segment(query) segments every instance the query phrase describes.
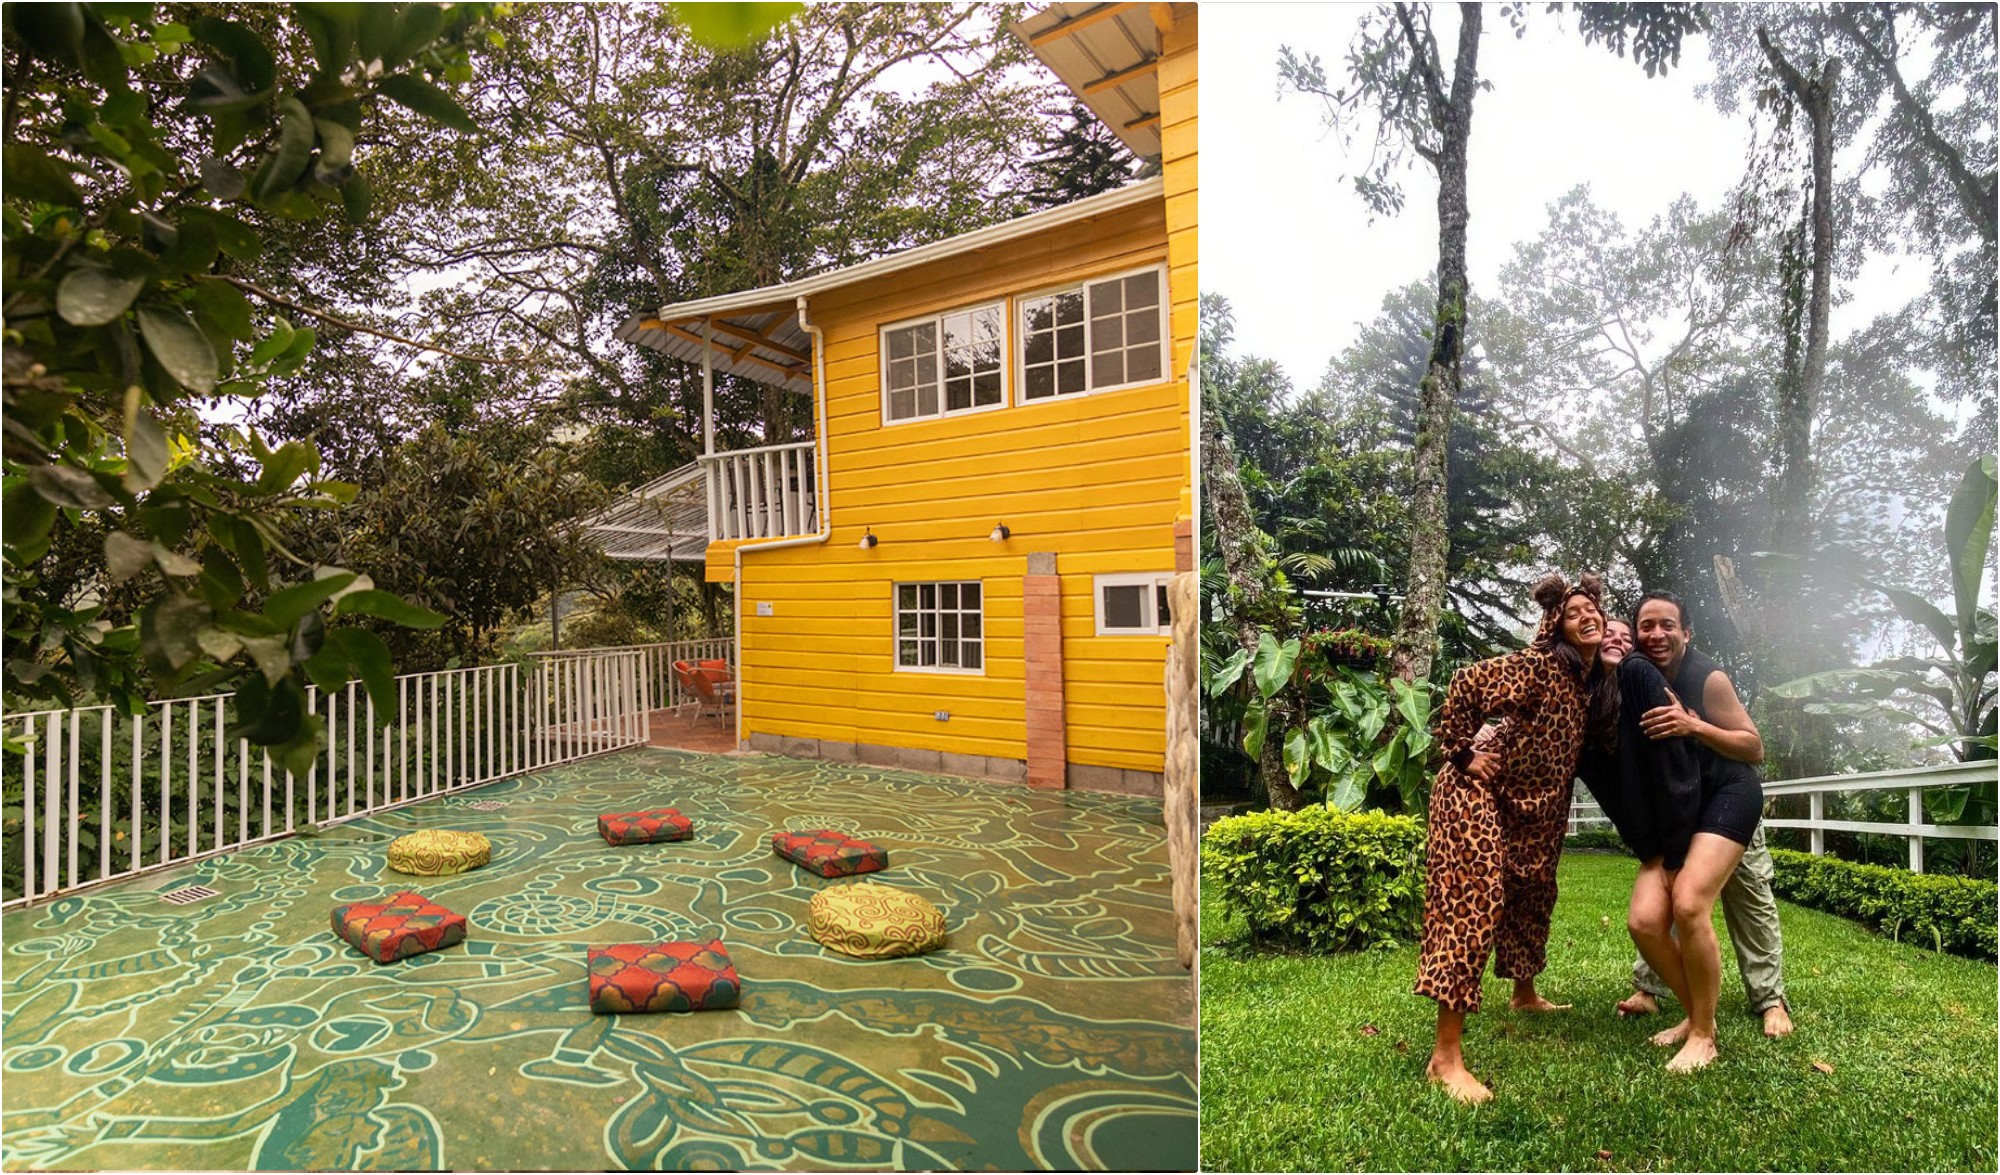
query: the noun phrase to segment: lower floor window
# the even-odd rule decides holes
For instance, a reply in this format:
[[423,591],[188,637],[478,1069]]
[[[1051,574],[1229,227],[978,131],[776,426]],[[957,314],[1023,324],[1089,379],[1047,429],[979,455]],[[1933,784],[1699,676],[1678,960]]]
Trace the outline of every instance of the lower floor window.
[[903,583],[896,586],[897,666],[903,668],[977,671],[983,669],[983,595],[980,581]]

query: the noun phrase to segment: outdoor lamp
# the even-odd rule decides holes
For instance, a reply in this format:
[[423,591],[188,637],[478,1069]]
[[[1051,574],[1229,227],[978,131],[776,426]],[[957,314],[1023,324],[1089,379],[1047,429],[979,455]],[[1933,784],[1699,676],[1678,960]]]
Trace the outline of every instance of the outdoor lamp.
[[1389,605],[1391,598],[1390,590],[1388,584],[1377,583],[1372,586],[1372,593],[1380,606],[1386,609]]
[[866,527],[863,538],[858,542],[858,548],[862,550],[869,550],[876,546],[879,540],[872,533],[872,529]]
[[993,528],[988,537],[990,541],[997,542],[1005,541],[1010,537],[1011,531],[1004,522],[1000,522]]

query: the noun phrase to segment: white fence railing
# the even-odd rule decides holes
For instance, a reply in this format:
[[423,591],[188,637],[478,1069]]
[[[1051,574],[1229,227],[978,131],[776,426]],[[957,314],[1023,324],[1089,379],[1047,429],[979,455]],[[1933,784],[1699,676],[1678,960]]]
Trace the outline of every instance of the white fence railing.
[[677,710],[700,700],[676,677],[673,668],[676,661],[696,665],[703,661],[732,661],[733,637],[723,636],[682,641],[593,648],[574,651],[546,651],[529,654],[537,660],[585,655],[629,654],[639,658],[642,703],[648,711]]
[[715,454],[701,457],[706,477],[710,541],[780,537],[813,533],[816,527],[813,440]]
[[[1767,802],[1784,797],[1805,796],[1809,804],[1807,817],[1764,817],[1766,829],[1806,829],[1812,854],[1825,854],[1825,834],[1830,831],[1900,837],[1906,841],[1910,871],[1923,872],[1925,838],[2000,841],[2000,827],[1989,825],[1936,824],[1927,820],[1923,798],[1924,791],[1993,781],[2000,767],[1994,760],[1772,782],[1762,785]],[[1906,816],[1900,820],[1848,820],[1827,818],[1826,800],[1831,794],[1896,790],[1906,794]],[[1580,788],[1571,802],[1569,832],[1572,836],[1583,827],[1609,827],[1609,820]]]
[[10,906],[288,836],[307,825],[322,828],[438,795],[648,741],[642,655],[604,649],[542,659],[525,669],[512,664],[399,676],[394,713],[381,716],[358,681],[329,694],[308,690],[309,710],[325,724],[322,750],[302,779],[282,769],[266,751],[230,734],[234,699],[225,695],[155,702],[133,717],[106,706],[6,715],[0,728],[28,749],[4,754],[6,810],[0,824],[0,905]]

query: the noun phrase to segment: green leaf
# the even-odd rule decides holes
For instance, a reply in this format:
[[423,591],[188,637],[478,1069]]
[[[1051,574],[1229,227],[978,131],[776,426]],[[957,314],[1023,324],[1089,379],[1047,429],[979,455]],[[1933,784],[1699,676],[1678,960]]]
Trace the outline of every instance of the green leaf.
[[344,595],[335,604],[334,615],[362,614],[374,616],[408,628],[434,629],[441,626],[447,618],[441,614],[419,606],[407,603],[395,594],[377,588]]
[[411,59],[435,41],[445,25],[445,13],[439,5],[431,3],[412,3],[404,10],[391,43],[387,46],[383,64],[388,68],[394,68]]
[[143,305],[138,311],[140,331],[149,349],[169,375],[189,390],[202,395],[211,394],[219,375],[219,362],[209,340],[183,312]]
[[1261,705],[1254,705],[1244,716],[1244,733],[1243,744],[1245,753],[1253,759],[1259,759],[1266,739],[1270,711]]
[[313,123],[320,146],[319,156],[313,170],[313,177],[316,182],[333,187],[342,186],[354,173],[352,159],[354,132],[343,124],[329,119],[315,119]]
[[303,442],[286,442],[265,461],[258,477],[257,486],[260,492],[268,494],[280,493],[292,486],[316,461],[317,455],[313,447]]
[[381,78],[377,84],[378,92],[400,105],[446,126],[468,133],[477,132],[477,124],[452,97],[426,81],[408,74],[400,74]]
[[230,59],[235,76],[241,79],[246,89],[259,92],[268,91],[276,82],[276,67],[273,55],[260,36],[245,26],[210,15],[203,15],[193,21],[189,29],[195,38],[219,50]]
[[1312,758],[1309,752],[1306,730],[1295,728],[1287,733],[1282,751],[1282,757],[1285,769],[1290,781],[1294,787],[1302,786],[1312,764]]
[[1360,808],[1365,798],[1366,792],[1365,784],[1357,774],[1350,772],[1337,779],[1329,797],[1329,803],[1336,809],[1346,812],[1353,812]]
[[[69,167],[34,147],[23,143],[8,143],[0,153],[0,167],[5,173],[6,192],[8,196],[42,203],[81,208],[85,202],[81,191],[71,179]],[[20,6],[25,11],[45,6],[29,4]]]
[[199,654],[198,634],[207,624],[212,612],[206,603],[196,598],[176,593],[169,593],[156,599],[140,611],[140,649],[156,669],[171,676],[177,674]]
[[162,268],[171,273],[204,273],[213,266],[218,256],[220,244],[214,228],[210,222],[183,216],[176,226],[174,242],[160,254],[159,262]]
[[269,202],[291,189],[304,173],[310,160],[315,141],[313,123],[310,113],[296,97],[287,96],[280,104],[281,113],[278,145],[253,175],[250,185],[251,197],[261,203]]
[[384,725],[393,720],[397,703],[393,663],[388,647],[375,633],[359,628],[341,628],[329,632],[329,645],[337,647],[361,679]]
[[[269,94],[246,88],[228,68],[217,65],[199,71],[189,82],[185,105],[188,110],[217,117],[241,113],[262,104]],[[217,149],[224,149],[221,143]]]
[[198,220],[207,224],[214,232],[221,249],[232,256],[252,261],[261,254],[262,241],[256,233],[231,214],[217,210],[197,207],[184,209],[181,215],[183,221]]
[[247,188],[247,179],[241,171],[223,159],[211,156],[203,159],[200,165],[200,173],[204,187],[220,200],[231,201],[240,197]]
[[0,529],[8,546],[19,548],[31,544],[44,542],[59,512],[59,506],[48,499],[25,478],[6,488],[0,504]]
[[153,564],[153,548],[150,540],[142,539],[122,531],[114,531],[106,537],[104,546],[107,570],[113,583],[123,583]]
[[230,339],[248,341],[256,336],[252,320],[252,307],[242,291],[232,284],[218,280],[207,280],[194,283],[193,294],[198,310],[224,334]]
[[266,681],[275,683],[289,672],[291,664],[288,639],[283,636],[269,636],[241,635],[243,649],[252,657]]
[[195,560],[170,549],[155,539],[151,544],[153,557],[164,574],[183,577],[197,575],[203,571],[202,564]]
[[146,284],[146,277],[121,277],[109,270],[92,265],[75,267],[62,280],[57,289],[57,311],[64,320],[79,326],[101,326],[113,322],[126,312]]
[[712,48],[727,50],[744,47],[755,43],[803,8],[802,4],[758,0],[754,2],[719,3],[676,3],[669,6],[670,10],[697,40]]
[[73,64],[77,62],[85,27],[85,20],[82,5],[77,3],[35,3],[9,7],[9,16],[14,30],[36,55],[44,58]]
[[88,79],[104,89],[108,96],[121,95],[130,92],[128,68],[118,42],[98,23],[87,23],[79,49],[83,73]]
[[265,604],[263,615],[272,622],[282,627],[289,628],[321,603],[352,583],[356,577],[352,572],[341,572],[289,587],[272,594]]
[[372,203],[372,185],[363,171],[355,170],[341,189],[345,214],[350,224],[362,225],[367,222]]
[[1267,699],[1275,695],[1291,679],[1301,647],[1299,639],[1293,638],[1279,644],[1270,632],[1260,634],[1259,645],[1253,664],[1253,676],[1260,694]]
[[296,777],[302,778],[310,772],[319,754],[319,740],[325,724],[317,715],[307,714],[300,719],[297,733],[289,740],[273,748],[275,754],[283,768]]
[[1220,697],[1236,684],[1251,661],[1251,654],[1249,650],[1239,648],[1215,669],[1208,684],[1208,692],[1211,697]]
[[61,507],[90,510],[106,508],[114,504],[114,499],[88,471],[65,465],[38,465],[30,468],[27,475],[29,483],[43,499]]
[[1955,606],[1961,643],[1974,631],[1979,592],[1995,517],[1996,491],[1995,458],[1990,453],[1968,467],[1949,505],[1945,523],[1945,541],[1953,576]]

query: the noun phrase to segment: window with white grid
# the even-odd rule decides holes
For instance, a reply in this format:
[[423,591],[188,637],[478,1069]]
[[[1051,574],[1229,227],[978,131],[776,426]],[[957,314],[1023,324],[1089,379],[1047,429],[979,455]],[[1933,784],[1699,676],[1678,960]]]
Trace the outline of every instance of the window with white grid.
[[884,420],[891,423],[942,416],[1003,406],[1004,309],[1001,303],[993,303],[887,327],[882,330]]
[[896,585],[897,667],[901,669],[972,672],[983,672],[983,593],[980,581],[903,583]]
[[1161,382],[1168,365],[1167,342],[1163,328],[1166,289],[1163,270],[1155,267],[1021,299],[1021,400],[1026,401]]

